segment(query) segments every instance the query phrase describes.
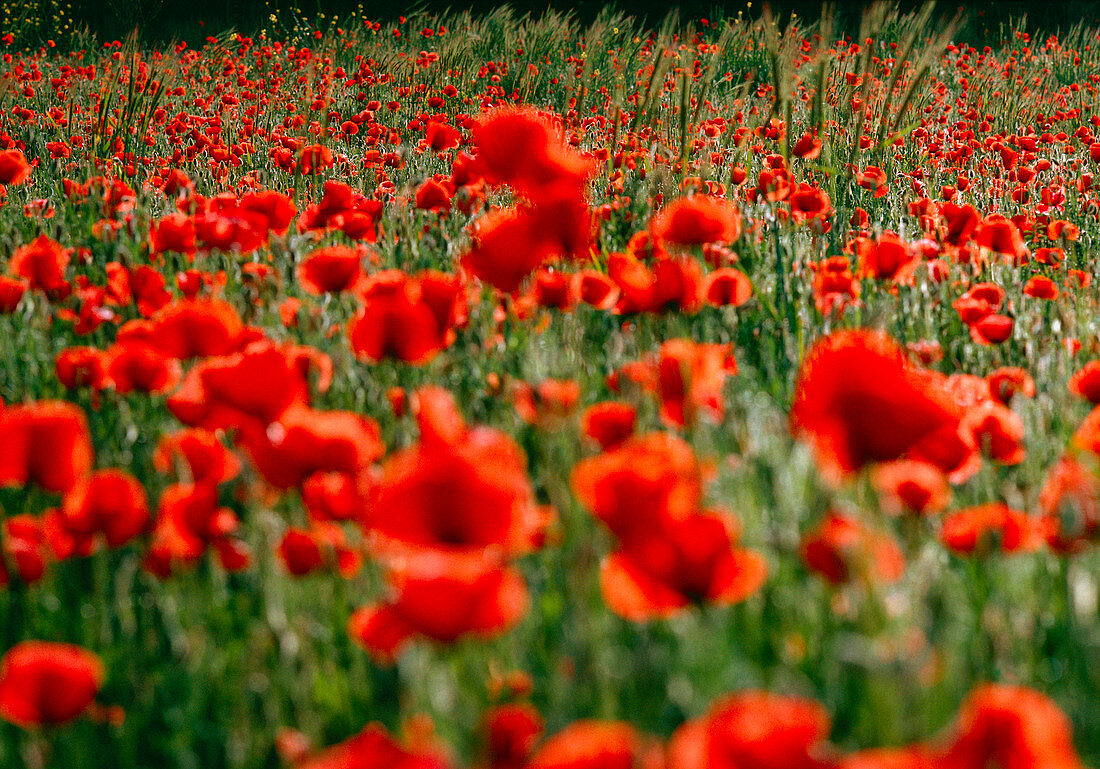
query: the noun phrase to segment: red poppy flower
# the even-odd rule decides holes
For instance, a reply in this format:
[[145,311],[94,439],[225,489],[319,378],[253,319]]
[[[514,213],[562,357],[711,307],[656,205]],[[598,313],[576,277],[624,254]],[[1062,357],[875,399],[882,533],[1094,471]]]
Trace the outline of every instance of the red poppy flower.
[[361,193],[354,191],[345,183],[334,180],[327,180],[324,185],[324,191],[321,201],[307,207],[299,223],[301,230],[322,230],[329,227],[343,231],[350,239],[375,242],[377,238],[375,224],[383,212],[381,201],[369,199]]
[[822,146],[822,140],[818,137],[814,131],[808,131],[792,146],[791,151],[794,156],[800,158],[807,160],[815,160],[820,154]]
[[[754,203],[761,195],[769,202],[780,202],[787,199],[792,192],[793,181],[789,172],[784,168],[763,168],[758,176],[757,185],[755,190],[750,191],[750,198]],[[827,195],[824,200],[828,200]]]
[[812,265],[816,270],[813,287],[816,310],[824,316],[843,312],[847,307],[856,303],[860,295],[860,286],[853,273],[847,256],[837,256],[828,258],[819,264]]
[[367,524],[366,516],[369,500],[377,480],[374,474],[369,472],[361,472],[357,474],[335,471],[313,473],[302,485],[301,490],[302,499],[311,520],[318,521],[332,521],[355,520]]
[[149,242],[151,255],[155,257],[168,252],[173,252],[186,255],[193,255],[196,250],[197,237],[195,225],[191,218],[179,213],[172,213],[154,222],[150,229]]
[[183,423],[193,427],[253,429],[254,434],[261,434],[289,408],[296,404],[309,404],[307,383],[300,369],[285,352],[269,342],[255,342],[239,353],[205,360],[189,369],[178,392],[168,398],[167,407]]
[[338,293],[352,291],[356,288],[362,276],[362,264],[363,254],[360,250],[343,246],[332,246],[314,250],[298,267],[298,279],[304,289],[311,294]]
[[526,209],[532,220],[532,224],[537,234],[549,240],[550,255],[581,260],[588,259],[594,224],[583,185],[580,180],[565,178],[547,184],[528,194],[529,205]]
[[886,184],[887,178],[885,171],[877,166],[867,166],[864,170],[856,174],[856,179],[859,186],[865,189],[873,191],[875,198],[884,197],[887,193],[888,188]]
[[[828,224],[827,219],[832,212],[831,200],[823,190],[808,184],[803,183],[798,185],[788,196],[792,221],[796,223],[819,223],[824,226]],[[823,226],[823,230],[828,228]]]
[[149,345],[138,342],[131,342],[113,345],[105,354],[110,380],[116,392],[123,394],[135,391],[156,394],[165,392],[175,387],[180,377],[180,366],[178,361]]
[[976,449],[959,427],[963,412],[953,400],[941,377],[911,365],[901,348],[884,333],[871,331],[843,331],[824,338],[809,352],[799,374],[790,416],[793,433],[812,443],[821,469],[832,478],[847,475],[870,463],[905,458],[927,460],[948,474],[969,467]]
[[623,722],[582,720],[574,722],[547,740],[538,750],[527,765],[528,769],[625,769],[655,767],[660,757],[659,747],[644,740],[633,727]]
[[462,133],[454,127],[438,121],[432,120],[425,130],[425,140],[428,146],[435,152],[440,152],[458,147],[462,139]]
[[833,764],[822,752],[830,727],[829,719],[823,708],[814,702],[762,692],[748,691],[725,698],[715,703],[706,715],[683,725],[673,734],[668,751],[667,769],[827,769]]
[[855,518],[830,512],[820,526],[803,538],[802,555],[807,567],[821,575],[832,584],[843,584],[862,575],[876,582],[892,583],[898,581],[904,575],[905,561],[900,548],[888,535],[871,530]]
[[14,313],[23,297],[28,287],[28,283],[26,280],[13,278],[6,276],[0,276],[0,314],[10,314]]
[[309,175],[319,173],[333,166],[334,160],[331,150],[319,144],[302,147],[299,154],[298,163],[298,168],[301,173]]
[[1023,289],[1024,294],[1030,297],[1041,299],[1052,300],[1056,299],[1060,293],[1058,288],[1054,281],[1045,276],[1035,275],[1028,280]]
[[574,380],[566,380],[547,379],[534,386],[524,382],[518,382],[513,390],[513,403],[517,414],[528,424],[546,427],[556,426],[573,411],[580,396],[580,387]]
[[963,323],[971,326],[981,321],[992,314],[996,313],[1004,303],[1005,291],[994,283],[980,283],[973,286],[953,303],[953,307],[958,313]]
[[877,465],[873,473],[874,484],[882,496],[884,505],[890,512],[898,513],[903,511],[921,515],[942,510],[950,499],[951,494],[946,477],[939,468],[926,462],[907,460],[898,460]]
[[1012,337],[1014,326],[1013,318],[999,314],[990,314],[970,326],[970,332],[972,340],[982,345],[991,345],[1004,343]]
[[175,196],[186,192],[193,189],[194,185],[189,176],[183,171],[179,169],[172,169],[166,174],[162,189],[165,195],[170,196]]
[[394,596],[388,603],[363,607],[355,611],[349,621],[348,630],[352,638],[381,662],[391,662],[407,642],[418,636],[448,643],[466,635],[491,636],[504,632],[516,623],[526,610],[529,598],[522,575],[512,569],[494,564],[480,556],[462,556],[426,551],[404,561],[399,569],[391,569],[388,576]]
[[887,232],[876,241],[859,236],[855,241],[855,250],[860,262],[861,274],[881,280],[888,280],[901,283],[907,281],[920,263],[919,254],[909,245],[893,234]]
[[568,311],[575,305],[577,298],[574,288],[574,275],[556,270],[543,268],[536,272],[530,295],[533,301],[542,307],[553,308],[563,311]]
[[543,729],[543,719],[531,705],[521,703],[496,706],[487,713],[484,722],[485,741],[488,755],[488,769],[526,769]]
[[176,565],[194,563],[205,553],[208,547],[214,548],[224,568],[229,571],[238,571],[248,566],[249,559],[246,548],[233,536],[239,527],[239,518],[229,509],[218,506],[217,488],[209,484],[176,484],[165,489],[160,498],[152,544],[144,561],[145,568],[162,579],[169,577]]
[[[1006,406],[1010,404],[1014,396],[1018,394],[1026,398],[1034,398],[1036,391],[1035,382],[1028,372],[1023,369],[1014,367],[1002,367],[992,372],[986,377],[992,398]],[[1100,380],[1097,385],[1100,387]],[[1100,389],[1097,394],[1100,396]]]
[[636,410],[631,404],[615,401],[609,401],[592,405],[582,414],[581,427],[583,434],[594,441],[604,450],[615,448],[634,434],[636,419]]
[[242,207],[234,200],[213,204],[205,211],[193,217],[197,244],[205,250],[214,249],[227,252],[235,251],[241,254],[250,254],[256,251],[267,241],[269,234],[269,221],[263,213]]
[[221,300],[183,299],[168,304],[155,314],[153,318],[155,329],[151,343],[166,354],[181,360],[197,357],[225,355],[239,349],[244,326],[237,312],[226,302]]
[[1055,703],[1040,693],[1020,687],[987,684],[973,691],[964,704],[957,718],[951,743],[941,754],[937,765],[967,767],[998,766],[1013,769],[1084,769],[1073,746],[1070,720]]
[[530,209],[513,207],[491,211],[478,219],[472,227],[473,248],[462,257],[462,263],[474,276],[505,293],[515,292],[526,277],[556,254],[553,242],[541,226],[541,221]]
[[957,205],[953,203],[944,203],[940,208],[940,212],[946,223],[946,231],[943,236],[943,242],[956,247],[962,246],[970,240],[971,236],[981,221],[980,213],[971,205]]
[[166,287],[166,278],[160,271],[148,265],[140,265],[129,272],[129,281],[133,296],[139,311],[143,317],[151,317],[159,310],[171,302],[172,296]]
[[426,272],[414,277],[395,269],[375,274],[366,280],[362,289],[363,308],[348,326],[348,336],[352,349],[361,357],[374,362],[391,357],[413,364],[425,363],[454,342],[456,328],[466,322],[466,301],[465,288],[459,278],[436,272]]
[[581,270],[574,274],[574,291],[579,300],[598,309],[607,310],[615,306],[619,298],[619,289],[616,283],[607,275],[591,270]]
[[528,198],[549,183],[571,179],[577,185],[591,173],[590,163],[581,156],[567,150],[549,122],[535,110],[528,108],[507,108],[497,110],[490,114],[475,127],[473,134],[478,145],[477,170],[491,184],[507,184]]
[[612,253],[608,261],[609,276],[619,287],[619,298],[615,311],[620,314],[639,313],[659,313],[669,310],[678,310],[685,313],[693,313],[699,310],[702,303],[702,270],[695,260],[688,257],[661,259],[650,268],[631,254]]
[[239,208],[260,214],[266,221],[266,230],[280,236],[285,235],[298,212],[294,203],[290,196],[276,190],[264,190],[246,193],[239,200]]
[[716,421],[720,421],[724,415],[722,388],[727,374],[736,372],[736,364],[732,357],[731,345],[698,344],[686,339],[676,339],[662,343],[656,359],[656,391],[661,403],[661,417],[668,425],[681,426],[695,423],[698,414],[704,413]]
[[450,769],[450,764],[443,758],[430,751],[408,749],[402,746],[391,737],[382,726],[373,723],[357,735],[294,764],[295,769]]
[[[1035,551],[1043,542],[1040,526],[1023,512],[1012,510],[1002,503],[992,503],[959,510],[945,517],[940,534],[941,541],[952,551],[962,555],[969,555],[994,549],[1009,553]],[[998,541],[997,547],[990,541],[995,535]]]
[[1090,361],[1075,373],[1071,378],[1068,386],[1071,393],[1082,397],[1094,404],[1100,404],[1100,361]]
[[717,306],[740,306],[751,298],[753,289],[749,278],[742,272],[733,268],[723,268],[712,271],[705,279],[702,290],[706,303]]
[[682,519],[661,521],[659,527],[649,528],[650,522],[643,522],[641,527],[617,532],[625,544],[603,561],[601,572],[601,590],[610,609],[626,619],[640,621],[672,616],[693,603],[732,604],[743,600],[758,590],[765,580],[767,569],[765,560],[754,552],[734,547],[734,522],[720,514],[699,512]]
[[66,492],[92,469],[93,449],[86,417],[79,407],[66,402],[40,401],[22,406],[14,406],[0,411],[0,446],[5,447],[0,453],[0,486],[21,486],[33,483],[50,492]]
[[0,185],[19,185],[26,181],[30,176],[32,169],[23,153],[17,149],[7,149],[0,152]]
[[12,253],[9,263],[9,269],[11,273],[26,280],[30,288],[47,292],[63,291],[69,287],[64,275],[70,261],[71,250],[62,248],[60,244],[42,234],[29,244],[21,246]]
[[[91,540],[97,535],[101,535],[109,548],[117,548],[144,532],[149,522],[149,510],[145,490],[134,476],[121,470],[109,469],[95,472],[80,481],[66,493],[60,509],[61,519],[68,533],[78,539]],[[78,544],[78,549],[85,549]]]
[[1052,240],[1057,240],[1061,238],[1071,241],[1077,241],[1080,235],[1080,230],[1078,226],[1066,220],[1052,220],[1047,226],[1047,235]]
[[0,585],[8,583],[8,576],[6,568],[3,562],[5,558],[14,565],[18,577],[27,584],[33,584],[44,576],[47,564],[56,555],[55,541],[56,537],[50,537],[47,532],[43,520],[30,514],[18,514],[10,517],[3,522],[3,538],[0,542],[3,556],[0,560]]
[[700,245],[706,243],[732,243],[740,237],[742,227],[740,210],[731,201],[707,195],[695,195],[688,197],[680,198],[664,206],[653,218],[650,227],[654,237],[658,240],[687,245]]
[[216,485],[235,478],[240,470],[240,462],[218,439],[214,433],[200,429],[186,429],[162,437],[153,456],[154,465],[159,473],[165,474],[178,467],[179,474],[185,480],[195,484],[203,483]]
[[1087,463],[1088,455],[1084,455],[1079,459],[1064,455],[1051,467],[1039,495],[1039,508],[1045,522],[1048,544],[1060,552],[1074,552],[1096,537],[1100,529],[1100,477],[1093,466]]
[[370,527],[382,546],[471,553],[492,547],[512,556],[527,552],[541,544],[542,533],[548,522],[545,511],[537,505],[526,471],[526,460],[520,447],[504,433],[488,427],[467,428],[458,414],[450,394],[438,389],[421,389],[416,395],[422,440],[413,447],[392,455],[385,464],[369,514]]
[[1045,247],[1036,249],[1033,255],[1035,259],[1038,263],[1055,267],[1060,267],[1065,259],[1064,249]]
[[702,494],[702,474],[691,448],[682,439],[666,433],[651,433],[628,439],[613,450],[581,461],[573,469],[571,482],[578,499],[617,536],[622,538],[638,528],[652,527],[664,520],[684,518],[699,510]]
[[974,230],[973,239],[978,245],[1006,256],[1017,262],[1026,262],[1030,255],[1029,251],[1016,224],[1011,220],[999,214],[992,214],[981,221]]
[[55,368],[58,379],[68,390],[86,387],[94,391],[103,388],[107,381],[105,357],[101,350],[91,347],[69,347],[58,354],[55,360]]
[[299,486],[315,472],[343,472],[355,474],[365,469],[382,455],[384,448],[377,423],[368,417],[345,411],[319,411],[300,404],[287,409],[277,419],[261,429],[256,423],[242,425],[237,436],[238,443],[246,448],[254,464],[266,481],[276,488],[285,489]]
[[320,570],[327,565],[335,568],[341,576],[348,578],[354,576],[361,566],[361,558],[356,551],[348,547],[342,529],[332,524],[314,523],[309,530],[292,527],[287,529],[277,549],[278,555],[288,572],[294,576],[303,576]]
[[968,410],[963,420],[963,427],[973,435],[975,443],[983,448],[994,461],[1006,465],[1014,465],[1022,461],[1025,455],[1025,450],[1023,446],[1024,426],[1022,420],[1015,412],[1000,404],[989,401]]
[[103,682],[104,670],[101,660],[90,651],[73,645],[40,641],[25,641],[11,648],[0,662],[0,717],[25,728],[60,725],[76,718],[91,705]]

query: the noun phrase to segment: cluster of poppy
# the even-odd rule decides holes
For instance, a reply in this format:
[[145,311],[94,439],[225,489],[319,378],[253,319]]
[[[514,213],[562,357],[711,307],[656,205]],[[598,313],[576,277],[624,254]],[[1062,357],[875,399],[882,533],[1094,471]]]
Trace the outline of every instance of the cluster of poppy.
[[[21,391],[0,407],[0,486],[45,491],[0,527],[0,576],[38,583],[52,563],[137,543],[146,569],[162,580],[212,554],[227,571],[249,568],[249,513],[258,498],[305,511],[283,527],[275,552],[289,575],[355,576],[369,556],[387,588],[352,614],[346,632],[379,663],[392,664],[411,641],[494,637],[514,627],[531,603],[522,559],[552,541],[554,521],[518,441],[495,427],[467,424],[448,390],[409,387],[419,439],[389,450],[380,423],[344,405],[345,380],[393,373],[383,365],[354,369],[352,361],[447,365],[415,372],[416,385],[463,357],[465,335],[488,303],[498,339],[511,319],[537,329],[582,305],[615,315],[617,341],[659,313],[674,332],[624,358],[610,355],[605,388],[625,398],[585,407],[580,429],[600,450],[573,465],[570,488],[613,540],[600,566],[600,587],[608,609],[631,622],[670,618],[698,605],[730,605],[757,595],[770,570],[762,551],[741,545],[738,517],[706,501],[711,459],[687,440],[702,423],[723,424],[743,330],[767,333],[781,313],[802,332],[849,325],[855,308],[882,300],[929,306],[1000,364],[1019,351],[1028,322],[1061,338],[1070,357],[1082,348],[1057,302],[1090,286],[1080,226],[1100,215],[1092,171],[1100,159],[1099,117],[1084,106],[1097,80],[1050,88],[1017,73],[1077,56],[1055,40],[1002,55],[951,46],[937,61],[912,131],[873,139],[862,131],[879,118],[908,66],[898,50],[863,58],[869,42],[804,40],[794,47],[793,112],[787,116],[772,86],[706,99],[709,44],[703,33],[670,44],[679,64],[665,72],[657,34],[604,50],[637,92],[625,101],[572,56],[536,100],[567,105],[559,113],[522,105],[552,61],[441,59],[435,49],[389,56],[373,25],[366,42],[351,35],[322,49],[245,38],[150,59],[109,49],[93,65],[40,51],[7,61],[25,101],[0,118],[0,199],[15,237],[0,280],[0,311],[13,328],[47,336],[67,402]],[[828,333],[809,350],[795,379],[790,432],[810,444],[823,475],[835,487],[865,471],[883,509],[902,516],[937,516],[941,543],[959,556],[1050,550],[1074,555],[1100,537],[1100,410],[1083,419],[1039,491],[1037,515],[998,499],[949,511],[953,492],[989,462],[1011,468],[1025,461],[1023,406],[1051,365],[1001,366],[984,377],[934,370],[945,354],[938,342],[899,343],[881,331]],[[485,767],[814,767],[1078,767],[1065,718],[1043,696],[1024,689],[979,688],[943,738],[913,747],[847,755],[829,743],[829,718],[812,702],[760,693],[735,694],[680,728],[665,747],[623,723],[581,721],[543,741],[541,716],[527,705],[502,706],[488,718]],[[29,641],[12,649],[0,667],[0,716],[25,726],[61,724],[90,708],[104,675],[96,658],[80,649]],[[833,504],[800,537],[802,563],[830,583],[899,581],[906,559],[885,524]],[[150,474],[98,464],[87,416],[122,399],[179,422],[159,436]],[[400,742],[375,727],[318,755],[293,734],[281,741],[287,758],[306,769],[351,766],[449,767],[451,760],[419,738]],[[564,378],[513,386],[514,410],[535,431],[558,426],[598,389]],[[1070,393],[1100,404],[1100,364],[1087,362],[1070,380]],[[1006,86],[1039,106],[1007,121],[989,105]],[[646,428],[632,388],[655,400],[665,433]],[[97,80],[106,88],[129,82],[113,111]],[[124,123],[154,93],[146,123]],[[400,418],[406,391],[396,385],[387,394]]]
[[391,661],[407,640],[420,636],[447,643],[467,634],[490,636],[508,630],[526,611],[528,596],[523,576],[510,562],[541,547],[554,511],[537,503],[526,470],[526,458],[517,444],[502,431],[482,426],[467,426],[455,406],[453,396],[445,390],[428,386],[415,392],[412,399],[420,434],[417,444],[388,456],[371,494],[365,525],[370,551],[384,566],[394,595],[387,601],[359,608],[348,621],[351,636],[378,659]]
[[[822,707],[812,701],[752,691],[737,693],[714,703],[706,714],[679,727],[665,749],[658,741],[645,737],[624,721],[577,721],[546,740],[540,740],[544,724],[536,709],[523,703],[497,706],[485,716],[486,769],[603,769],[616,766],[643,766],[655,769],[695,769],[705,767],[794,767],[810,769],[851,769],[886,766],[910,769],[980,769],[992,764],[1030,769],[1076,769],[1082,766],[1073,748],[1068,720],[1051,701],[1032,690],[989,684],[972,693],[950,730],[936,741],[907,748],[863,751],[845,756],[828,743],[829,719]],[[0,718],[24,727],[57,726],[87,713],[117,721],[121,713],[93,703],[106,677],[101,661],[87,650],[68,644],[28,641],[11,648],[0,661]],[[287,731],[279,739],[280,752],[298,769],[327,769],[331,767],[398,766],[421,769],[445,769],[452,764],[423,730],[413,745],[404,746],[374,724],[343,743],[314,754],[305,736]]]
[[[1024,424],[1011,407],[1014,398],[1034,397],[1035,383],[1023,369],[1001,368],[984,379],[970,375],[947,376],[913,362],[906,350],[880,331],[842,331],[824,338],[810,351],[800,373],[790,415],[792,431],[811,445],[824,475],[837,483],[868,466],[885,510],[912,515],[930,515],[944,510],[950,499],[950,484],[960,484],[976,474],[985,456],[1001,465],[1016,465],[1024,459]],[[1068,522],[1056,513],[1053,500],[1044,506],[1044,516],[1029,516],[998,501],[955,511],[944,519],[941,536],[947,548],[964,555],[997,543],[1004,552],[1035,550],[1045,541],[1053,545],[1063,540]],[[884,535],[872,531],[853,517],[834,511],[804,545],[806,563],[835,583],[848,580],[854,564],[872,565],[872,574],[886,581],[899,579],[904,566],[899,548]],[[1065,459],[1056,467],[1056,473],[1073,460]]]
[[[1070,722],[1052,701],[1032,690],[1004,685],[986,685],[973,691],[950,726],[937,739],[903,748],[875,749],[846,753],[829,742],[830,720],[824,708],[815,701],[748,690],[715,701],[706,713],[681,725],[665,745],[622,721],[585,720],[573,722],[549,737],[543,737],[544,722],[537,709],[526,703],[497,705],[485,715],[482,733],[483,759],[476,765],[488,769],[765,769],[981,769],[993,766],[1020,769],[1083,769],[1072,744]],[[442,748],[431,739],[430,724],[411,724],[405,741],[397,740],[376,724],[342,743],[316,752],[301,733],[284,732],[280,741],[282,755],[297,769],[332,769],[339,767],[399,766],[408,769],[448,769],[454,765]]]
[[632,621],[671,616],[696,601],[726,606],[745,599],[763,585],[767,570],[766,561],[756,552],[737,547],[738,521],[726,511],[703,508],[703,473],[688,443],[672,435],[660,432],[628,437],[594,457],[583,460],[573,469],[572,484],[577,497],[614,536],[619,547],[603,561],[600,575],[602,592],[610,609]]

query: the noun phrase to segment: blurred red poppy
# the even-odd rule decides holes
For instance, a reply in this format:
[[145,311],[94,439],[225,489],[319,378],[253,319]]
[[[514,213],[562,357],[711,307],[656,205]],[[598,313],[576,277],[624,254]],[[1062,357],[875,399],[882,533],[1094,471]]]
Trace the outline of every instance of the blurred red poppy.
[[731,243],[739,239],[742,229],[741,215],[737,206],[728,200],[707,195],[694,195],[689,197],[680,198],[666,205],[653,217],[650,227],[654,237],[658,240],[687,245],[700,245],[706,243]]
[[1042,531],[1037,521],[1031,519],[1025,513],[1011,509],[1003,503],[991,503],[955,511],[944,518],[940,538],[944,545],[954,552],[964,555],[983,554],[993,549],[1007,553],[1035,551],[1043,544]]
[[478,553],[489,547],[509,555],[523,554],[539,546],[548,521],[545,510],[538,506],[526,471],[526,458],[517,444],[504,433],[489,427],[466,427],[448,392],[428,387],[415,393],[421,429],[421,442],[387,458],[369,513],[369,525],[380,547],[428,549],[449,553]]
[[402,746],[390,736],[381,725],[372,724],[356,735],[313,756],[309,756],[294,764],[295,769],[450,769],[451,765],[442,756],[430,751],[408,749]]
[[341,472],[355,474],[365,469],[382,456],[384,450],[378,425],[373,419],[349,411],[320,411],[298,403],[286,409],[273,421],[261,428],[256,422],[240,424],[237,440],[248,452],[256,468],[267,482],[279,490],[297,487],[317,472]]
[[185,429],[162,437],[153,456],[154,465],[159,473],[166,474],[177,468],[181,476],[186,469],[184,480],[197,484],[203,483],[218,484],[236,477],[240,470],[240,462],[218,439],[214,433],[200,429]]
[[1070,392],[1080,396],[1095,404],[1100,404],[1100,361],[1090,361],[1072,375],[1068,385]]
[[838,478],[852,473],[869,463],[906,458],[926,460],[948,474],[972,471],[976,447],[960,426],[963,412],[954,401],[940,376],[911,365],[901,348],[884,333],[871,331],[842,331],[817,342],[800,369],[790,416],[792,431],[812,444],[820,466],[827,476]]
[[[145,490],[133,475],[117,469],[99,470],[84,478],[65,494],[60,510],[60,518],[69,534],[78,540],[88,541],[91,546],[93,538],[101,535],[109,548],[116,548],[128,542],[146,530],[149,523],[149,510]],[[78,550],[86,550],[88,546],[77,543]]]
[[29,288],[46,292],[66,291],[69,286],[64,276],[70,261],[71,249],[65,249],[43,233],[30,243],[16,248],[11,255],[8,267],[12,274],[26,280]]
[[343,246],[331,246],[312,251],[301,263],[298,268],[298,279],[304,289],[310,294],[340,293],[354,291],[361,280],[363,254],[360,250]]
[[975,767],[998,766],[1007,769],[1084,769],[1073,746],[1070,720],[1049,698],[1033,690],[1012,686],[988,684],[974,690],[963,705],[957,718],[951,742],[938,759],[943,766]]
[[50,492],[66,492],[91,470],[93,462],[93,449],[86,417],[79,407],[66,402],[40,401],[21,406],[13,406],[0,411],[0,446],[5,447],[0,453],[0,486],[21,486],[33,483]]
[[639,527],[616,532],[622,543],[621,547],[605,559],[601,569],[601,589],[609,608],[626,619],[641,621],[671,616],[695,602],[727,605],[743,601],[763,585],[767,572],[766,561],[755,552],[734,547],[736,526],[726,515],[700,512],[679,520],[660,522],[660,528],[652,528],[652,521],[639,521]]
[[662,766],[660,746],[643,739],[632,726],[624,722],[583,720],[574,722],[550,738],[539,748],[526,766],[530,769],[646,769],[658,769]]
[[715,702],[705,716],[687,722],[673,734],[668,750],[668,769],[827,769],[833,765],[824,748],[830,728],[829,718],[823,708],[814,702],[762,692],[746,691]]
[[61,725],[76,718],[91,705],[103,682],[105,675],[102,663],[95,654],[78,646],[40,641],[25,641],[11,648],[0,661],[0,717],[25,728]]
[[502,705],[492,708],[486,715],[484,721],[485,740],[488,757],[488,769],[527,769],[529,760],[535,749],[543,728],[543,720],[533,706],[519,703]]
[[458,277],[436,272],[425,272],[413,277],[396,269],[373,274],[364,282],[361,291],[363,308],[348,325],[347,335],[352,349],[361,357],[374,362],[390,357],[417,365],[425,363],[454,342],[456,328],[466,323],[466,288]]
[[707,303],[716,306],[741,306],[751,298],[753,290],[749,278],[739,270],[732,268],[721,268],[708,274],[703,284],[702,291]]
[[634,434],[636,419],[636,409],[629,404],[615,401],[607,401],[590,406],[582,415],[581,428],[584,435],[596,442],[604,450],[616,447]]
[[905,560],[900,548],[890,536],[870,529],[856,518],[831,511],[819,526],[803,538],[802,557],[807,566],[833,584],[842,584],[862,577],[877,583],[894,583],[904,575]]
[[526,610],[529,598],[523,578],[517,571],[497,564],[478,555],[473,556],[424,551],[401,563],[400,568],[391,569],[387,575],[394,595],[389,602],[363,607],[355,611],[349,620],[348,631],[352,638],[382,663],[392,662],[407,642],[418,636],[448,643],[468,634],[487,637],[504,632],[517,622]]
[[32,169],[23,153],[17,149],[5,149],[0,152],[0,185],[19,185],[26,181],[30,176]]

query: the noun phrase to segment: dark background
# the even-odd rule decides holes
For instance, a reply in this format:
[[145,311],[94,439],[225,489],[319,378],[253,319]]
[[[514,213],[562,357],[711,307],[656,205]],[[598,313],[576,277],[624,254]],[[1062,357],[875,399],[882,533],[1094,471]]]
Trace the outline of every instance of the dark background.
[[[206,36],[231,29],[247,34],[266,26],[269,13],[278,8],[284,15],[295,5],[303,15],[312,16],[319,12],[343,15],[361,5],[367,17],[384,22],[417,9],[436,11],[468,7],[453,0],[411,0],[379,2],[373,0],[167,0],[43,0],[47,3],[68,2],[72,7],[71,14],[78,28],[87,27],[103,41],[122,37],[135,27],[146,42],[181,40],[198,45]],[[1045,0],[983,0],[961,3],[956,0],[941,0],[937,6],[939,14],[952,15],[959,7],[965,10],[967,22],[958,39],[973,43],[998,41],[1002,26],[1027,14],[1029,30],[1051,32],[1067,29],[1081,20],[1094,25],[1100,18],[1100,0]],[[676,7],[684,19],[719,18],[743,12],[758,15],[764,2],[753,2],[750,10],[744,1],[723,3],[712,0],[641,0],[629,3],[621,0],[613,6],[647,22],[655,22]],[[550,7],[573,11],[582,22],[590,19],[609,3],[602,0],[513,0],[509,4],[516,12],[538,14]],[[818,18],[822,7],[821,0],[770,0],[771,9],[781,18],[793,12],[806,19]],[[855,33],[863,2],[834,2],[842,32]],[[923,4],[916,0],[901,0],[898,4],[902,10],[914,9]],[[501,3],[489,2],[480,7],[490,8]],[[49,37],[48,21],[43,36]]]

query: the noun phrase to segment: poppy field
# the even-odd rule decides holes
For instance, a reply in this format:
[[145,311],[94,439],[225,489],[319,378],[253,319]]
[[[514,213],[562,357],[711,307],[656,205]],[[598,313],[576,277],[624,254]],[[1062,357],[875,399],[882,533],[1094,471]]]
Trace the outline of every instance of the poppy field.
[[133,769],[1070,769],[1100,764],[1100,265],[1100,25],[1037,35],[1009,25],[989,45],[962,42],[963,20],[872,5],[855,34],[837,30],[832,17],[677,19],[649,27],[609,10],[586,26],[561,13],[419,13],[392,21],[271,14],[269,28],[158,47],[68,32],[39,46],[4,34],[0,82],[0,766]]

